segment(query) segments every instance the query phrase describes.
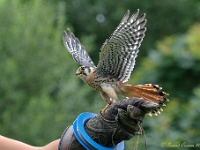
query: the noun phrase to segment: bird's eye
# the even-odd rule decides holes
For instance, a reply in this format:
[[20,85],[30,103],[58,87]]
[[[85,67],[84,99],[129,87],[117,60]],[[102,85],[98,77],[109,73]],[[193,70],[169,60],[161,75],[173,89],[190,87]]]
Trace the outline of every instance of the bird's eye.
[[85,66],[81,66],[81,70],[84,70],[85,68]]

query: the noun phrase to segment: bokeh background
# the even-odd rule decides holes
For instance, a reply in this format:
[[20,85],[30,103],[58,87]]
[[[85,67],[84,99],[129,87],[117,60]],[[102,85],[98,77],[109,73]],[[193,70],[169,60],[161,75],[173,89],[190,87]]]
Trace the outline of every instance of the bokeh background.
[[[158,84],[163,87],[164,91],[170,93],[170,101],[162,114],[157,117],[152,117],[146,116],[143,126],[145,130],[147,146],[149,150],[162,149],[174,149],[173,145],[179,144],[182,149],[196,149],[189,146],[200,144],[200,35],[200,0],[162,0],[164,1],[152,0],[148,1],[142,0],[132,0],[114,1],[103,0],[99,1],[87,0],[50,0],[46,1],[38,0],[0,0],[0,134],[6,136],[34,145],[43,145],[55,139],[59,138],[64,129],[74,121],[78,114],[87,111],[97,113],[106,105],[97,92],[90,88],[74,75],[78,66],[73,60],[71,56],[65,49],[62,42],[62,33],[66,28],[70,28],[80,40],[85,47],[97,65],[98,60],[99,50],[105,39],[109,37],[116,27],[127,10],[130,9],[132,14],[139,7],[141,14],[146,12],[148,21],[146,35],[140,49],[135,68],[129,81],[130,84],[138,84],[149,83]],[[126,143],[126,150],[132,150],[135,146],[138,137],[136,137]],[[139,136],[139,142],[138,149],[145,149],[144,136]]]

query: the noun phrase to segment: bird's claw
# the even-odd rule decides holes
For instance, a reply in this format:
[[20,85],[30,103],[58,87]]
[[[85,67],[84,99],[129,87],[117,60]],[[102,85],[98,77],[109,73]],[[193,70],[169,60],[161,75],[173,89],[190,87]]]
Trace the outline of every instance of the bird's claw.
[[101,114],[105,112],[106,109],[110,107],[110,104],[107,104],[100,112]]

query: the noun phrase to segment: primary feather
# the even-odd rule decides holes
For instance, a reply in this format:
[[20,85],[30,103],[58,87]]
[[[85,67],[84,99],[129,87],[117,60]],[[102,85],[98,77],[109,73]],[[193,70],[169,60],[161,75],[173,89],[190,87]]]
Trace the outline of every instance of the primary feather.
[[80,65],[86,66],[87,67],[95,67],[95,66],[93,62],[86,51],[85,50],[83,46],[82,46],[80,42],[68,28],[65,32],[64,30],[63,37],[63,42],[66,48],[70,53],[75,61]]
[[128,81],[135,64],[135,59],[139,50],[139,48],[143,39],[145,35],[146,27],[145,28],[146,21],[145,16],[147,15],[143,14],[138,20],[137,18],[139,13],[138,9],[130,18],[129,15],[129,9],[122,19],[120,23],[113,33],[110,37],[110,38],[106,40],[101,49],[100,55],[99,62],[97,66],[97,71],[98,73],[103,75],[104,76],[111,76],[119,81],[124,82]]

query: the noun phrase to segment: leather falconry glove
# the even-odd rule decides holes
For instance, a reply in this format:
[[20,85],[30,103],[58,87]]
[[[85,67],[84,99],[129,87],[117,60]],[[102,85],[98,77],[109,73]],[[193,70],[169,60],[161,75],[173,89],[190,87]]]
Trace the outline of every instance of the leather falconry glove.
[[[159,110],[161,109],[159,104],[155,103],[139,98],[131,98],[120,101],[117,101],[117,102],[113,104],[101,114],[97,115],[86,122],[84,126],[85,130],[90,137],[97,143],[103,146],[108,147],[114,147],[119,143],[124,140],[128,140],[130,139],[135,135],[142,134],[142,129],[141,127],[142,121],[146,113],[151,113],[151,112],[155,113],[160,111]],[[62,136],[60,140],[59,148],[57,149],[62,150],[83,150],[85,149],[79,142],[74,134],[73,126],[72,125],[68,127],[67,127]],[[85,141],[89,147],[92,147],[89,149],[96,149],[90,145]]]

